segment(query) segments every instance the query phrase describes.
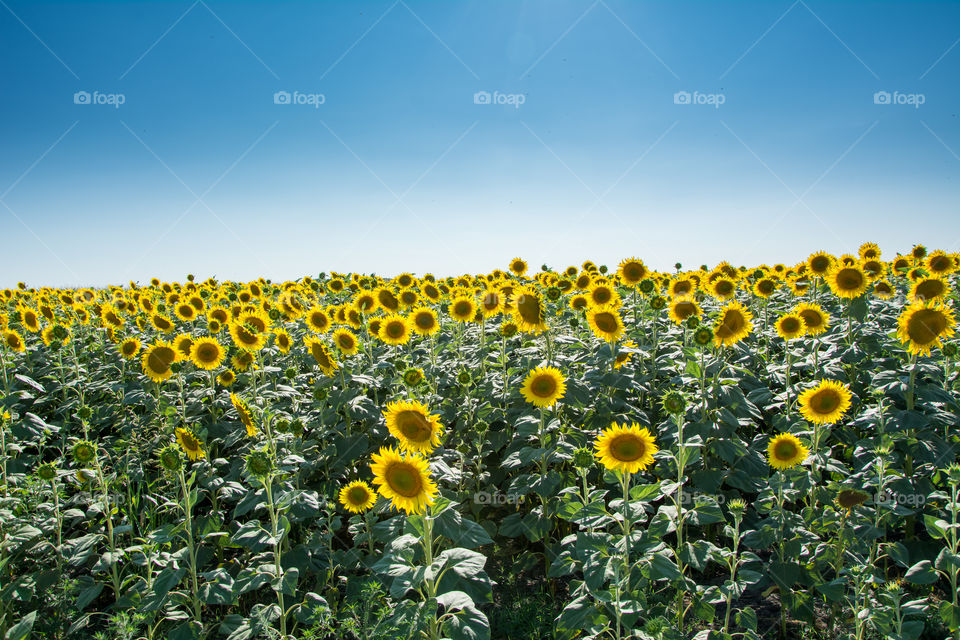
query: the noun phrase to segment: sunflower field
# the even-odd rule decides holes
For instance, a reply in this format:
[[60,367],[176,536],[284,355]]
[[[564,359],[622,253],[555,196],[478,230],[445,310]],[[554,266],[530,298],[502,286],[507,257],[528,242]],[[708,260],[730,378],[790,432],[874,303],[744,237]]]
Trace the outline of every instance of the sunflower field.
[[0,291],[0,367],[0,638],[224,639],[571,639],[960,638],[960,412],[955,314],[960,255],[920,247],[888,260],[869,242],[854,256],[817,252],[801,263],[656,272],[634,257],[610,269],[592,263],[533,272],[522,258],[488,274],[451,277],[325,273],[288,282],[195,280],[77,289],[19,286]]

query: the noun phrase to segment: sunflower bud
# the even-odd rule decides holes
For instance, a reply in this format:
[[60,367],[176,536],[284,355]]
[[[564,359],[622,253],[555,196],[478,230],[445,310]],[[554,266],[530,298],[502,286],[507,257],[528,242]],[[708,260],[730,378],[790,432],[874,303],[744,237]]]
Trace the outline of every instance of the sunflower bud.
[[289,380],[295,379],[298,370],[294,367],[288,367],[284,372],[284,376]]
[[264,477],[268,475],[273,468],[273,461],[265,450],[259,449],[250,452],[246,458],[246,468],[249,473],[257,477]]
[[89,462],[94,458],[95,452],[95,446],[90,441],[82,440],[75,443],[72,448],[71,452],[75,462],[80,465],[83,465]]
[[508,338],[517,334],[518,328],[516,324],[512,322],[506,322],[501,325],[500,330],[503,336]]
[[562,292],[559,287],[555,286],[550,286],[546,292],[546,296],[549,300],[554,301],[558,300],[561,296]]
[[469,371],[464,369],[459,372],[457,378],[458,383],[465,386],[470,384],[472,380],[471,375]]
[[955,463],[950,465],[947,469],[948,478],[951,484],[960,484],[960,464]]
[[943,355],[948,358],[953,358],[957,355],[958,349],[956,343],[946,343],[942,348]]
[[746,502],[741,499],[733,499],[728,503],[728,507],[731,513],[735,519],[741,519],[746,509]]
[[667,302],[666,298],[659,295],[655,295],[651,300],[650,304],[651,308],[657,310],[661,310],[666,306]]
[[403,379],[405,384],[411,387],[416,387],[424,380],[424,373],[422,369],[414,368],[411,367],[405,370],[403,374]]
[[55,479],[57,475],[57,468],[51,461],[40,465],[37,469],[37,474],[42,480],[51,481]]
[[643,278],[639,283],[638,287],[642,294],[647,294],[652,292],[654,288],[654,284],[653,280],[648,278]]
[[709,326],[701,326],[696,331],[694,335],[694,342],[701,346],[705,346],[711,343],[714,338],[714,332]]
[[298,437],[302,436],[305,430],[305,426],[303,422],[300,418],[295,418],[290,424],[290,431],[293,435]]
[[696,329],[700,325],[700,321],[699,317],[694,315],[687,318],[686,323],[687,328],[692,329]]
[[669,413],[676,415],[681,415],[685,412],[686,404],[686,400],[680,391],[673,390],[664,395],[662,401],[664,409]]
[[275,426],[276,431],[282,434],[290,432],[290,421],[284,418],[281,418],[276,421]]
[[78,415],[81,420],[89,420],[92,414],[90,407],[86,406],[82,406],[78,411]]
[[183,464],[183,459],[180,450],[176,445],[170,444],[162,449],[159,454],[159,459],[162,467],[166,470],[174,473],[179,471]]
[[590,469],[595,463],[595,459],[592,451],[589,448],[583,447],[575,450],[573,457],[573,465],[579,469]]

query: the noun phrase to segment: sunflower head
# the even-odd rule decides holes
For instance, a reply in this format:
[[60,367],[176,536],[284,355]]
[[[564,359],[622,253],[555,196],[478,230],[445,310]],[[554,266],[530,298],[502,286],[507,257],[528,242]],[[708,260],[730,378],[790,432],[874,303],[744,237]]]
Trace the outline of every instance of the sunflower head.
[[373,507],[376,502],[376,493],[366,482],[358,480],[350,483],[342,488],[339,493],[339,502],[349,511],[355,513],[361,513]]
[[443,426],[439,420],[439,415],[431,415],[427,406],[419,401],[398,401],[387,404],[384,413],[388,429],[392,435],[399,440],[401,450],[413,453],[429,453],[440,444],[440,436],[443,431]]
[[582,447],[574,451],[572,462],[577,469],[584,470],[591,468],[596,462],[592,451],[586,447]]
[[522,276],[527,271],[528,267],[527,262],[519,258],[515,258],[510,262],[509,269],[514,275],[518,276]]
[[174,444],[169,444],[161,450],[158,455],[161,466],[166,470],[173,473],[179,472],[183,465],[183,457],[180,448]]
[[425,375],[423,369],[410,367],[404,371],[403,376],[404,383],[408,386],[415,387],[419,385],[423,382]]
[[391,314],[382,319],[378,336],[383,343],[394,345],[399,345],[407,343],[410,339],[412,331],[411,324],[406,316],[398,314]]
[[866,502],[869,498],[869,494],[865,492],[855,489],[841,489],[838,493],[836,500],[840,507],[849,511]]
[[587,318],[589,325],[595,336],[609,342],[615,342],[623,336],[624,332],[624,324],[618,310],[610,305],[604,305],[596,307],[589,307],[587,311]]
[[809,451],[794,435],[787,433],[783,433],[772,438],[768,446],[768,463],[771,467],[781,470],[789,469],[803,462],[809,453]]
[[929,355],[934,347],[942,345],[942,340],[954,335],[956,322],[953,311],[948,306],[935,302],[918,300],[913,303],[902,312],[898,322],[898,338],[907,345],[908,351],[913,354]]
[[546,329],[545,312],[545,306],[538,291],[532,286],[518,287],[514,292],[513,305],[513,319],[520,331],[536,334],[542,333]]
[[219,366],[225,358],[225,351],[218,341],[214,338],[210,337],[201,337],[194,341],[191,346],[189,352],[191,361],[198,369],[207,370],[212,370]]
[[621,282],[627,286],[636,286],[646,277],[648,272],[646,267],[640,259],[633,257],[621,261],[619,265],[617,274]]
[[803,392],[798,399],[801,415],[809,421],[815,424],[833,424],[840,420],[851,404],[852,395],[846,385],[840,382],[828,380],[822,380],[817,386]]
[[238,414],[239,419],[246,429],[248,437],[254,437],[258,433],[254,421],[253,414],[248,404],[245,400],[235,393],[231,393],[230,396],[231,403]]
[[826,276],[827,282],[834,294],[841,298],[850,299],[856,298],[866,291],[869,281],[867,274],[859,264],[846,264],[838,261]]
[[775,323],[777,334],[786,341],[802,336],[806,330],[806,326],[804,318],[800,314],[794,313],[786,313],[779,318]]
[[747,337],[752,330],[752,314],[737,301],[731,301],[721,310],[720,315],[714,328],[714,346],[732,345]]
[[58,470],[55,464],[51,462],[47,462],[40,465],[37,469],[37,475],[43,480],[48,482],[54,480],[57,476]]
[[686,400],[681,392],[676,390],[671,390],[663,396],[662,403],[665,410],[669,413],[675,415],[681,415],[685,412],[686,406]]
[[94,458],[96,450],[95,445],[91,442],[87,440],[80,440],[73,445],[71,449],[71,454],[74,460],[77,464],[82,466],[88,463]]
[[232,370],[228,369],[219,374],[217,378],[217,382],[223,386],[231,386],[236,378],[236,374]]
[[714,340],[714,332],[712,328],[704,325],[697,328],[693,336],[694,342],[701,347],[708,345]]
[[558,369],[551,367],[538,367],[530,372],[526,377],[521,388],[521,392],[526,401],[540,408],[546,408],[552,406],[564,395],[566,388],[565,379]]
[[642,428],[636,423],[622,426],[614,422],[609,429],[604,430],[594,443],[595,456],[607,470],[630,474],[645,469],[654,462],[654,454],[659,450],[649,429]]
[[201,458],[205,458],[205,453],[202,447],[202,443],[191,430],[184,428],[177,428],[175,434],[176,442],[183,450],[191,461],[194,461]]
[[823,333],[827,330],[830,321],[830,317],[819,305],[810,303],[803,303],[793,308],[793,313],[797,314],[803,319],[806,333],[812,335],[818,335]]
[[274,466],[272,458],[265,449],[255,449],[246,456],[245,466],[248,473],[258,478],[264,478],[273,470]]
[[400,451],[392,448],[381,447],[378,453],[373,454],[372,459],[371,470],[374,475],[373,484],[377,486],[378,492],[391,502],[394,508],[412,514],[419,514],[425,512],[427,506],[433,503],[438,491],[431,477],[427,461],[418,455],[403,456]]

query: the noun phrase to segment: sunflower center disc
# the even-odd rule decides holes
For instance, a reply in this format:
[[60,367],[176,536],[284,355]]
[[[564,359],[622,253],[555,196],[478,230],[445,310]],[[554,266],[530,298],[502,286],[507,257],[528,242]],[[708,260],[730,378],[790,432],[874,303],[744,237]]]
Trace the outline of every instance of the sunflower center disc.
[[539,377],[532,382],[531,387],[532,392],[539,397],[544,398],[550,397],[556,391],[556,385],[553,379],[549,377]]
[[923,345],[933,342],[945,329],[945,325],[944,318],[940,312],[934,309],[923,309],[916,312],[910,320],[908,324],[908,336],[916,343]]
[[612,456],[618,460],[626,462],[631,462],[640,458],[644,452],[644,443],[634,436],[629,434],[624,434],[613,439],[610,444],[610,452]]
[[387,473],[387,480],[391,488],[397,493],[405,497],[413,497],[419,494],[421,490],[420,480],[419,475],[416,470],[406,464],[399,464],[392,467]]
[[774,450],[774,454],[777,459],[783,461],[789,461],[797,454],[797,450],[793,443],[788,441],[784,441],[777,444]]
[[423,415],[414,411],[402,411],[397,418],[399,428],[406,438],[415,442],[423,442],[429,439],[432,433],[430,425]]

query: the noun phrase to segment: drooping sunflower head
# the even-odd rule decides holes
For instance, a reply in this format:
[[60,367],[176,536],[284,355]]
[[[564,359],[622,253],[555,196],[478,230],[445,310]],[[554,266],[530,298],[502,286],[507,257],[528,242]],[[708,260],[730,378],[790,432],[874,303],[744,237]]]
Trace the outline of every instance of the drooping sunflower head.
[[304,337],[304,343],[311,355],[314,359],[321,370],[326,375],[331,376],[339,367],[339,365],[323,342],[311,337]]
[[799,313],[791,312],[783,315],[776,321],[775,325],[777,333],[780,337],[787,341],[802,336],[806,331],[806,324],[804,319]]
[[225,350],[215,338],[209,337],[201,337],[194,341],[190,350],[190,359],[197,368],[208,371],[219,367],[223,361],[226,355]]
[[513,314],[514,320],[520,331],[536,334],[542,333],[546,327],[545,314],[545,306],[538,291],[533,286],[525,286],[514,289],[514,303]]
[[768,464],[775,469],[784,470],[789,469],[802,463],[809,454],[809,450],[794,435],[787,433],[782,433],[771,439],[767,449],[768,457]]
[[521,392],[526,401],[538,407],[543,408],[549,407],[556,403],[565,393],[566,388],[565,379],[559,370],[553,367],[538,367],[530,372],[525,378],[521,388]]
[[427,406],[419,401],[398,401],[387,404],[384,413],[388,429],[392,435],[399,440],[401,450],[413,453],[421,453],[428,454],[439,445],[443,427],[439,420],[439,415],[431,415]]
[[390,501],[395,509],[404,511],[411,515],[423,513],[428,505],[432,504],[438,493],[436,485],[432,479],[427,461],[418,455],[413,454],[405,456],[397,449],[381,447],[378,453],[372,455],[371,471],[374,475],[373,483],[382,496]]
[[172,375],[171,365],[177,360],[177,354],[172,345],[166,342],[158,341],[147,349],[141,359],[143,371],[152,381],[159,383],[169,379]]
[[249,406],[245,400],[235,393],[230,393],[231,402],[238,415],[239,419],[246,429],[248,437],[255,437],[257,433],[257,429],[254,420],[253,414]]
[[826,280],[834,294],[841,298],[851,299],[859,296],[866,291],[869,281],[867,275],[859,264],[844,264],[838,262],[829,272],[826,276]]
[[610,428],[604,430],[594,443],[595,456],[606,469],[627,474],[631,474],[645,469],[654,462],[654,455],[658,450],[653,436],[647,428],[641,428],[637,422],[629,425],[620,425],[616,423],[612,423]]
[[376,493],[366,482],[358,480],[350,483],[342,488],[339,493],[339,502],[349,511],[355,513],[361,513],[373,507],[376,502]]
[[382,318],[378,336],[385,344],[398,345],[407,343],[410,339],[412,332],[412,328],[407,317],[399,314],[392,314]]
[[907,345],[908,351],[913,354],[929,355],[933,348],[942,345],[942,340],[954,335],[956,322],[953,310],[945,305],[931,301],[918,301],[914,302],[902,312],[898,322],[898,338]]
[[624,325],[622,319],[618,310],[608,305],[597,307],[588,307],[587,312],[587,318],[589,325],[595,336],[612,343],[620,339],[624,334]]
[[838,381],[822,380],[817,386],[803,392],[798,399],[801,415],[809,421],[815,424],[833,424],[840,420],[851,404],[852,395],[846,385]]
[[849,511],[865,503],[870,497],[868,493],[855,489],[846,488],[839,491],[836,498],[838,506]]
[[731,301],[721,311],[714,329],[714,346],[732,345],[747,337],[752,330],[752,313],[745,308],[738,301]]
[[184,428],[177,428],[175,434],[176,441],[191,461],[206,457],[205,453],[202,446],[202,442],[197,438],[191,430]]

